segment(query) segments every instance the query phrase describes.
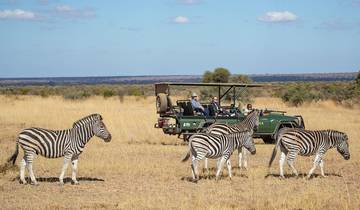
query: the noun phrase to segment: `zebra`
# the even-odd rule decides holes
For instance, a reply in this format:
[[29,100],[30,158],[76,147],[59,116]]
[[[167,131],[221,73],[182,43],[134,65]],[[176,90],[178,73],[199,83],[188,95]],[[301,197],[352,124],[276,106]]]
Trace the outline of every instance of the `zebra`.
[[[237,124],[231,125],[216,123],[213,124],[208,127],[206,131],[208,133],[220,135],[225,135],[246,130],[255,131],[258,129],[259,123],[259,119],[260,111],[258,110],[253,110],[244,120]],[[242,147],[238,147],[238,163],[240,169],[243,165],[246,170],[247,168],[247,150]],[[206,158],[204,166],[205,170],[208,170],[208,161]]]
[[55,130],[55,131],[42,128],[36,128],[34,127],[25,129],[19,133],[16,144],[16,148],[14,154],[8,159],[8,163],[12,163],[14,165],[19,152],[19,144],[25,153],[20,163],[20,184],[26,184],[25,175],[25,168],[26,166],[31,180],[31,184],[38,185],[32,169],[32,163],[36,155],[40,155],[49,158],[55,158],[64,157],[64,161],[60,176],[59,177],[60,184],[63,185],[64,183],[63,179],[70,160],[72,163],[72,184],[79,184],[76,177],[77,171],[78,158],[84,149],[85,145],[93,136],[97,136],[107,142],[111,142],[111,135],[102,120],[102,116],[99,114],[92,114],[81,119],[75,122],[72,128],[65,130]]
[[256,154],[256,149],[253,140],[252,136],[252,132],[247,130],[240,132],[234,133],[227,135],[218,135],[214,134],[200,133],[192,135],[189,139],[189,150],[182,162],[184,162],[190,158],[191,155],[192,159],[192,177],[194,181],[197,181],[199,178],[197,170],[197,161],[198,161],[206,157],[206,158],[219,159],[217,166],[216,179],[218,181],[219,175],[222,170],[224,162],[226,162],[229,173],[230,180],[232,178],[231,169],[230,157],[235,149],[243,146],[251,152],[251,154]]
[[298,177],[298,173],[293,164],[295,159],[298,154],[302,156],[310,156],[315,155],[313,166],[308,173],[307,178],[309,179],[318,165],[320,166],[321,172],[321,177],[326,177],[324,173],[324,164],[323,157],[327,150],[336,147],[338,152],[342,155],[345,160],[349,160],[350,158],[348,139],[347,135],[345,133],[333,130],[322,130],[314,131],[306,130],[295,128],[284,128],[279,131],[276,140],[276,144],[273,150],[272,155],[269,162],[269,170],[274,159],[276,155],[278,147],[280,147],[281,153],[279,162],[280,168],[280,178],[284,178],[283,167],[285,160],[287,154],[288,156],[287,161],[289,166],[294,174]]

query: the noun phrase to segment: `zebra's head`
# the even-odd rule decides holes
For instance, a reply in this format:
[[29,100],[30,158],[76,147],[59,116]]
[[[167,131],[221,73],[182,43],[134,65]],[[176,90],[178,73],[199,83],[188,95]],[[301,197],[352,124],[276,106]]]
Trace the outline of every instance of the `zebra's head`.
[[340,134],[341,138],[340,136],[341,139],[337,146],[337,151],[342,155],[345,160],[349,160],[350,158],[349,146],[348,142],[348,138],[346,134],[342,133]]
[[[252,139],[252,135],[249,135],[248,138],[246,138],[243,144],[243,145],[252,155],[256,154],[256,150],[253,138]],[[253,132],[249,132],[250,134]]]
[[106,142],[110,142],[112,137],[111,136],[110,132],[107,130],[106,126],[102,120],[102,118],[100,119],[95,121],[93,125],[93,131],[95,135],[96,136],[102,139]]

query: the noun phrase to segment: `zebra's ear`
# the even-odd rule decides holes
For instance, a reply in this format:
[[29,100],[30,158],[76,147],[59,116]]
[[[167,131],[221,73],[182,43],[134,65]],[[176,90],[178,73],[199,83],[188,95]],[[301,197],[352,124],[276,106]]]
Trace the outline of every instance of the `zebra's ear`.
[[98,113],[99,120],[103,120],[103,117],[99,114]]

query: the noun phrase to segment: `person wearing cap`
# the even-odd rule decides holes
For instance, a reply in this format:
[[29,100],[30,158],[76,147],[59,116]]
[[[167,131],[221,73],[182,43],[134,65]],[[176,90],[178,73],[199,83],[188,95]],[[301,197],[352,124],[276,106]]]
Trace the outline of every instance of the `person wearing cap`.
[[207,110],[202,106],[198,100],[198,95],[194,92],[193,94],[192,92],[191,99],[191,104],[195,112],[201,112],[205,114],[206,116],[207,114]]

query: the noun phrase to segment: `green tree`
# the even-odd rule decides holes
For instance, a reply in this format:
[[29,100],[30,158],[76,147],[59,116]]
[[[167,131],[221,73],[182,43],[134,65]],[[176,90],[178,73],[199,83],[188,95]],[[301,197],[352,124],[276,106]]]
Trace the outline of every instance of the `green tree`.
[[253,82],[248,76],[244,75],[235,75],[230,78],[230,82],[237,83],[251,83]]
[[229,82],[230,74],[229,70],[225,68],[219,67],[221,68],[216,68],[213,73],[212,76],[213,83],[214,82],[221,83],[225,83]]
[[213,73],[210,71],[206,71],[203,75],[202,82],[207,83],[213,82]]

